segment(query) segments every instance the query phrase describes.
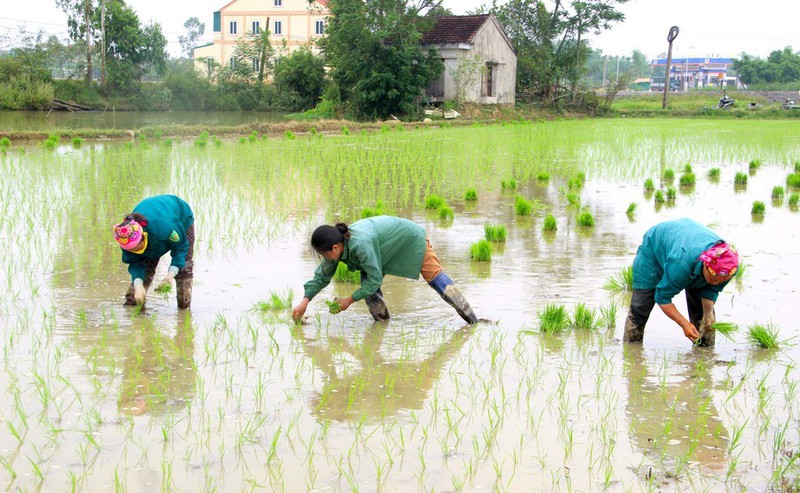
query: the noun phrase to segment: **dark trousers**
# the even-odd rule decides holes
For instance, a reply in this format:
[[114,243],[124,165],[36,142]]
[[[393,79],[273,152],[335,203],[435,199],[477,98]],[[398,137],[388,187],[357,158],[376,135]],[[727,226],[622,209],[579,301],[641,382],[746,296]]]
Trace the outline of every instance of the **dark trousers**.
[[[625,324],[625,330],[623,338],[624,342],[642,343],[643,339],[644,329],[655,303],[655,289],[641,290],[634,289]],[[689,320],[700,331],[703,311],[700,289],[686,289],[685,291]],[[708,328],[701,333],[700,346],[714,346],[715,331]]]
[[[189,248],[186,257],[185,265],[178,273],[175,277],[178,307],[183,309],[189,307],[191,303],[193,275],[193,255],[195,235],[194,223],[186,231],[186,237],[189,244]],[[160,259],[144,258],[145,270],[145,276],[143,283],[145,290],[148,290],[153,281],[156,269]],[[125,296],[125,305],[135,305],[133,284],[131,283]]]

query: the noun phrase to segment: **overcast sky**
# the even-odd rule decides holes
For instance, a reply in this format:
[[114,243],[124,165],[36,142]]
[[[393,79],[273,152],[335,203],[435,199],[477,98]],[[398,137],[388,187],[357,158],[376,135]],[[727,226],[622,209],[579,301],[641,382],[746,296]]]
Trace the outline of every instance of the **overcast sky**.
[[[619,8],[627,17],[623,23],[615,25],[611,30],[590,38],[593,47],[601,49],[608,55],[629,55],[633,49],[638,49],[651,59],[665,52],[667,48],[666,36],[671,25],[679,25],[680,33],[674,44],[673,56],[735,56],[742,52],[764,57],[774,50],[790,46],[800,52],[800,0],[669,0],[631,0]],[[172,55],[179,55],[178,35],[185,34],[183,23],[190,17],[197,17],[206,24],[205,41],[211,41],[212,13],[226,4],[228,0],[126,0],[135,9],[143,23],[154,21],[159,22],[169,42],[169,50]],[[55,0],[4,0],[0,15],[0,33],[13,32],[23,23],[29,31],[41,29],[65,37],[65,15],[56,7]],[[491,0],[444,0],[444,5],[459,15],[484,4]],[[552,5],[551,0],[545,0],[548,6]]]

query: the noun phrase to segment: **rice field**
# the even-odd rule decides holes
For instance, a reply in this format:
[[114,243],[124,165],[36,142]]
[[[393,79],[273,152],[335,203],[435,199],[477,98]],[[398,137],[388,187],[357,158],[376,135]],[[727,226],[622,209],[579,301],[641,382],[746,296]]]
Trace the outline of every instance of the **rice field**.
[[[0,321],[3,351],[0,372],[0,486],[4,491],[260,491],[377,492],[436,491],[795,491],[800,485],[800,424],[796,343],[800,220],[795,202],[769,200],[776,184],[786,185],[787,198],[800,191],[789,178],[800,159],[800,123],[785,121],[682,121],[618,119],[399,129],[388,126],[379,132],[220,139],[211,132],[196,139],[4,145],[0,151]],[[746,265],[716,303],[717,319],[743,328],[766,327],[776,347],[767,350],[751,330],[732,331],[711,349],[695,348],[656,307],[641,345],[624,345],[620,339],[630,291],[604,288],[630,266],[643,233],[656,222],[688,216],[709,225],[738,247]],[[382,289],[393,320],[374,324],[363,302],[334,314],[324,301],[352,293],[354,283],[334,282],[311,303],[306,324],[294,326],[290,312],[318,261],[307,242],[317,224],[357,221],[366,210],[395,214],[422,223],[446,270],[485,323],[468,326],[423,282],[387,277]],[[129,279],[110,229],[143,197],[173,192],[191,203],[196,216],[195,281],[192,309],[178,311],[174,292],[151,293],[142,312],[121,306]],[[485,225],[504,225],[505,241],[492,243],[491,263],[470,260],[470,245],[485,239]],[[669,201],[655,202],[654,192],[668,193],[665,170],[685,170],[690,164],[693,184],[671,188]],[[754,222],[750,207],[762,201],[767,213]],[[564,315],[557,331],[548,326],[557,313]],[[747,187],[735,187],[737,173],[747,177]],[[438,208],[425,208],[432,195],[441,198]],[[760,162],[757,173],[747,176],[753,160]],[[686,313],[681,294],[674,302]]]

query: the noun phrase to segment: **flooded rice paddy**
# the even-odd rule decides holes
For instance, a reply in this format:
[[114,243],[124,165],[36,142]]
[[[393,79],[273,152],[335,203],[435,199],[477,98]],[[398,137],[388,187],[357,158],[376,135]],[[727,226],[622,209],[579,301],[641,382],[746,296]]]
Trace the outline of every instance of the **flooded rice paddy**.
[[[386,128],[379,133],[220,140],[212,136],[197,139],[12,146],[0,156],[0,320],[3,352],[0,373],[0,483],[5,491],[366,491],[791,491],[798,486],[800,438],[796,352],[800,218],[788,187],[782,200],[771,199],[773,187],[782,186],[800,158],[800,125],[790,122],[615,120],[550,122],[454,128]],[[718,299],[717,319],[741,326],[731,340],[718,336],[715,349],[692,348],[679,329],[656,308],[640,345],[626,346],[620,342],[628,299],[603,287],[631,262],[643,232],[658,221],[687,216],[709,225],[738,247],[747,266]],[[289,308],[269,308],[271,298],[299,300],[318,260],[307,246],[311,231],[319,224],[356,220],[380,203],[384,211],[423,223],[444,267],[485,322],[469,327],[422,281],[386,278],[383,288],[393,320],[376,325],[362,302],[335,316],[322,301],[350,293],[354,286],[335,282],[311,303],[307,324],[293,326]],[[129,279],[110,229],[144,196],[174,192],[192,204],[196,216],[195,281],[192,309],[179,312],[174,295],[151,292],[142,314],[121,305]],[[543,334],[538,314],[549,305],[563,306],[570,315],[580,303],[594,311],[598,327]],[[484,237],[484,224],[505,225],[508,239],[495,246],[490,264],[470,261],[470,245]],[[747,340],[748,325],[771,324],[778,329],[779,349],[764,351]],[[443,197],[454,211],[452,219],[424,209],[424,199],[432,193]],[[675,198],[660,205],[643,186],[649,177],[665,196],[673,185]],[[517,194],[534,203],[531,216],[517,216],[514,205]],[[687,164],[695,172],[695,186],[678,186]],[[595,227],[578,226],[578,211],[591,212]],[[754,200],[766,203],[764,217],[750,215]],[[546,214],[556,217],[556,231],[542,230]],[[736,173],[747,174],[747,186],[734,187]],[[660,180],[667,168],[675,171],[674,183]],[[477,201],[463,200],[468,188],[476,189]],[[721,170],[717,181],[706,177],[713,167]],[[675,302],[686,313],[681,294]]]

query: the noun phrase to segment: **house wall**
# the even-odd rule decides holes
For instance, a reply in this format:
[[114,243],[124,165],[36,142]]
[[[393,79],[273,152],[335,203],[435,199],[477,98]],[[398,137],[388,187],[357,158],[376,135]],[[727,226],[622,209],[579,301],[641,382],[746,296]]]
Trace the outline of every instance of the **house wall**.
[[[202,73],[207,73],[207,58],[213,58],[216,63],[227,67],[235,49],[236,43],[251,32],[253,21],[258,21],[261,30],[268,29],[272,32],[270,39],[276,56],[286,54],[311,43],[320,37],[315,32],[315,21],[320,20],[325,21],[328,11],[317,3],[310,10],[306,0],[281,0],[281,6],[274,6],[276,0],[236,0],[220,8],[220,31],[214,32],[213,45],[196,48],[193,55],[196,69]],[[281,35],[275,35],[275,21],[281,22]],[[231,22],[236,22],[236,34],[230,31]]]
[[[459,99],[459,86],[462,86],[460,98],[463,101],[487,104],[515,104],[516,70],[516,56],[506,40],[499,26],[490,18],[475,36],[472,44],[444,45],[436,46],[445,67],[440,84],[444,87],[444,100],[455,101]],[[488,97],[482,95],[482,71],[488,62],[492,63],[494,68],[493,95]],[[464,81],[470,82],[465,85]]]

